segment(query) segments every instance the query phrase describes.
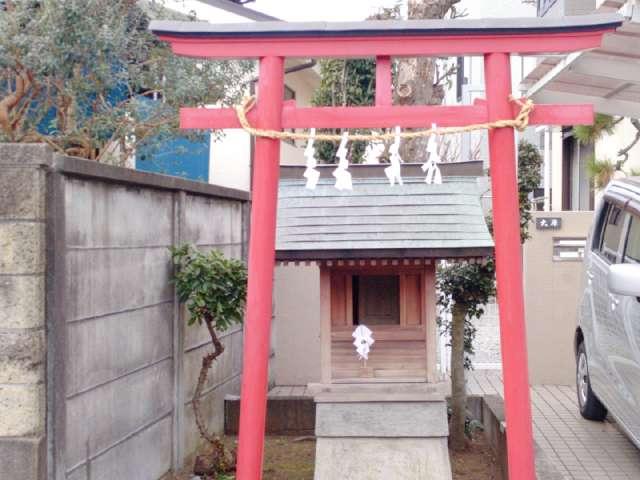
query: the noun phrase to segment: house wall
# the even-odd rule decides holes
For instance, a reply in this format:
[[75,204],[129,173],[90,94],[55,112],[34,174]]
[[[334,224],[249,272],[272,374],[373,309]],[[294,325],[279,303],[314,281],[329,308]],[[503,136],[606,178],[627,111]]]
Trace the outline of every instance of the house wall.
[[[190,400],[193,393],[203,353],[210,349],[206,329],[186,326],[185,311],[177,302],[171,281],[172,271],[168,246],[191,242],[204,249],[218,248],[231,257],[242,258],[246,252],[248,205],[247,193],[174,178],[134,171],[52,154],[44,145],[0,145],[0,177],[3,193],[0,226],[0,358],[0,468],[4,478],[31,479],[159,478],[172,468],[180,467],[184,457],[194,451],[199,440]],[[238,392],[241,372],[242,328],[236,327],[222,334],[226,351],[211,373],[201,404],[212,430],[223,430],[223,395]]]
[[[223,136],[211,139],[210,160],[210,170],[209,183],[230,188],[234,188],[246,191],[250,191],[251,187],[251,140],[250,135],[242,130],[226,130]],[[211,137],[215,137],[214,133]]]
[[274,347],[273,372],[276,385],[303,385],[320,382],[321,378],[320,345],[320,268],[316,265],[299,265],[289,264],[285,266],[277,266],[275,271],[274,294]]
[[[210,156],[209,183],[221,186],[249,191],[251,187],[251,169],[252,141],[250,136],[242,130],[226,130],[222,136],[216,138],[215,134],[211,140]],[[287,74],[285,78],[285,84],[295,92],[296,101],[299,106],[310,106],[316,88],[319,82],[319,77],[315,69],[307,69]],[[294,144],[287,142],[281,142],[280,165],[304,165],[306,160],[303,156],[305,144],[299,141]],[[285,66],[290,67],[302,62],[289,60]]]
[[573,348],[573,339],[577,321],[577,309],[581,290],[582,272],[582,261],[569,261],[559,262],[553,260],[553,250],[554,238],[586,238],[592,221],[593,212],[563,211],[565,212],[535,212],[535,218],[546,217],[558,217],[562,219],[562,229],[538,231],[534,226],[531,230],[532,237],[524,244],[524,273],[525,311],[530,380],[530,384],[550,384],[575,385],[575,364]]
[[[302,107],[311,106],[314,93],[319,83],[319,75],[312,69],[287,74],[285,78],[285,84],[295,92],[297,106],[298,105]],[[304,165],[306,161],[303,154],[305,146],[304,142],[297,141],[295,145],[287,142],[281,142],[281,156],[280,165]]]

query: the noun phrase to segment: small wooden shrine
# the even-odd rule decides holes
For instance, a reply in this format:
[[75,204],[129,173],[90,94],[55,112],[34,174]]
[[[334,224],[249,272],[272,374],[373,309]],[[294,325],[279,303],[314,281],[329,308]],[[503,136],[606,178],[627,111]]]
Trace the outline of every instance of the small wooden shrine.
[[[451,176],[438,185],[427,185],[422,177],[405,178],[403,185],[390,186],[381,166],[377,168],[363,168],[373,177],[353,179],[353,189],[340,191],[335,188],[329,172],[322,172],[326,180],[321,180],[315,190],[306,189],[303,179],[284,179],[280,181],[277,230],[276,257],[279,263],[315,261],[320,267],[321,369],[322,383],[433,382],[440,380],[436,367],[437,331],[435,275],[437,261],[441,259],[480,261],[492,252],[493,243],[484,219],[476,176]],[[367,361],[359,359],[354,347],[352,334],[358,325],[365,325],[372,331],[375,342]]]

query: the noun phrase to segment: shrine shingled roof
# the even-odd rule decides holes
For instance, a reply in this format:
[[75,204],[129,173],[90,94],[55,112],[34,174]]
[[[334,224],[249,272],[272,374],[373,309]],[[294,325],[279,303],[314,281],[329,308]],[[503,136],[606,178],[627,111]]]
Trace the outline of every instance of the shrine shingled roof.
[[404,178],[404,185],[390,186],[386,178],[353,178],[353,191],[340,191],[335,188],[333,179],[322,179],[315,190],[306,189],[304,181],[287,179],[280,181],[277,229],[276,256],[278,260],[306,260],[372,258],[452,258],[485,256],[493,252],[493,241],[486,225],[480,201],[480,194],[475,177],[447,177],[441,185],[427,185],[422,178]]

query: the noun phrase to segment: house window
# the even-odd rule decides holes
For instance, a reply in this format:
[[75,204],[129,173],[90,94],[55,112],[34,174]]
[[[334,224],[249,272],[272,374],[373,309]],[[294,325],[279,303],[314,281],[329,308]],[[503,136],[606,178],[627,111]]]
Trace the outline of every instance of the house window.
[[353,325],[400,325],[400,280],[399,275],[352,275],[352,285]]

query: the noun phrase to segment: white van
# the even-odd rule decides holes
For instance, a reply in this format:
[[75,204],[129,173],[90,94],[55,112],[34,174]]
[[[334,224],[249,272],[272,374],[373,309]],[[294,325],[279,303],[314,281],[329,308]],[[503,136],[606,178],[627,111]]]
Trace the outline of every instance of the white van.
[[578,312],[578,326],[576,330],[575,341],[578,404],[583,417],[592,420],[603,420],[609,412],[627,433],[635,444],[640,447],[640,177],[611,182],[605,191],[604,198],[595,214],[593,227],[585,249],[584,262],[583,294]]

